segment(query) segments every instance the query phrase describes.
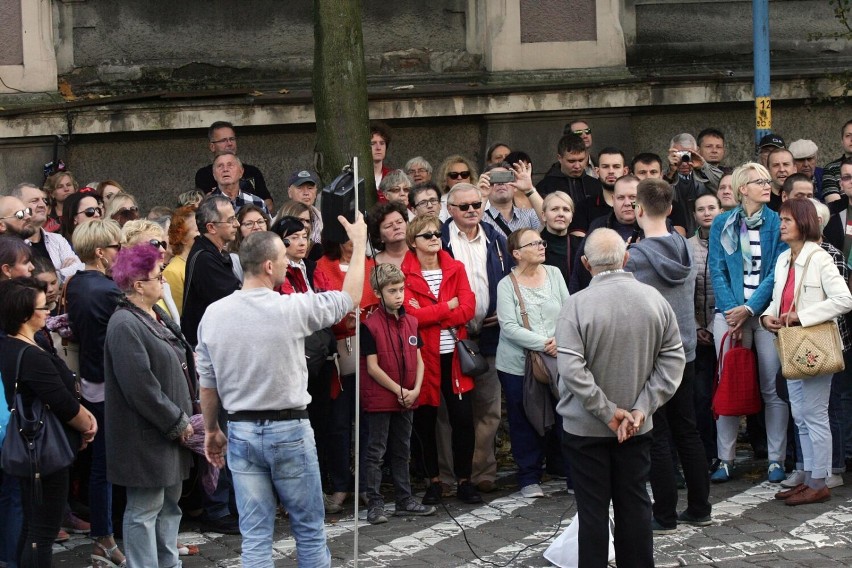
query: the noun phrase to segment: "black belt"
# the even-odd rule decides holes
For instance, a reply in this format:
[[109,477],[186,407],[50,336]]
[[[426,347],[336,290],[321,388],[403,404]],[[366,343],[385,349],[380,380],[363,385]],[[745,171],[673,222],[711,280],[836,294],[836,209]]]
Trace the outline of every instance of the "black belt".
[[288,409],[282,410],[254,411],[241,411],[228,414],[228,421],[281,421],[288,420],[309,419],[308,410]]

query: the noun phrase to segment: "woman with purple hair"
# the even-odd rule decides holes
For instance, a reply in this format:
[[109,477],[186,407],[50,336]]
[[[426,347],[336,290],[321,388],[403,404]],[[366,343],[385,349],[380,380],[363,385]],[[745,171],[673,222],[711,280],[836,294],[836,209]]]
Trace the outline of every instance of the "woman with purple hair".
[[157,304],[163,295],[161,257],[157,247],[146,242],[121,249],[113,266],[112,275],[116,284],[125,293],[109,322],[105,347],[105,419],[110,425],[107,431],[108,479],[127,488],[127,503],[123,523],[125,552],[129,566],[180,566],[176,544],[181,515],[178,504],[183,480],[189,476],[191,453],[184,445],[194,431],[190,423],[196,391],[194,363],[189,346],[176,325]]

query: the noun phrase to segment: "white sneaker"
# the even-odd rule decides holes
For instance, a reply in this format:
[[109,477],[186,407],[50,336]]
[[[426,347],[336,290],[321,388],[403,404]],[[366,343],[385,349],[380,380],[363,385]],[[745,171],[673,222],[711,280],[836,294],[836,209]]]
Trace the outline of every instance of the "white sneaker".
[[805,472],[798,470],[793,470],[785,480],[780,483],[783,487],[789,488],[793,488],[804,482],[805,478]]
[[844,481],[842,475],[838,474],[832,474],[825,479],[826,484],[828,488],[832,488],[844,485]]
[[540,485],[536,483],[521,487],[521,495],[525,498],[540,498],[544,497],[543,491]]

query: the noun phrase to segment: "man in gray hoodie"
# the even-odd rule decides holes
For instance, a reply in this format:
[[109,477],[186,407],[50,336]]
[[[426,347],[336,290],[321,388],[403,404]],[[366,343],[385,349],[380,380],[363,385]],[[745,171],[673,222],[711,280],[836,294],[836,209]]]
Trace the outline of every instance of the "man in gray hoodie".
[[[652,511],[645,485],[650,469],[652,415],[676,390],[684,370],[684,352],[674,312],[659,292],[640,282],[622,269],[628,258],[625,241],[612,229],[599,228],[588,236],[582,261],[593,276],[589,287],[569,297],[560,313],[556,331],[560,399],[556,408],[563,420],[563,446],[570,462],[579,518],[579,566],[606,567],[608,555],[608,512],[611,501],[615,518],[614,545],[618,564],[649,568],[654,565],[651,527]],[[631,329],[613,333],[628,321]]]
[[[680,385],[671,399],[654,413],[654,425],[650,480],[654,498],[652,527],[655,534],[668,534],[675,531],[678,521],[699,526],[710,525],[709,475],[702,445],[696,425],[693,397],[694,364],[697,339],[694,313],[695,273],[691,248],[684,236],[667,230],[666,219],[672,208],[673,188],[663,180],[647,179],[640,182],[637,188],[636,218],[646,237],[629,248],[630,258],[624,269],[633,273],[637,280],[656,288],[670,304],[676,315],[685,354],[686,363]],[[679,516],[676,509],[678,496],[670,439],[674,440],[682,466],[688,490],[688,507]]]

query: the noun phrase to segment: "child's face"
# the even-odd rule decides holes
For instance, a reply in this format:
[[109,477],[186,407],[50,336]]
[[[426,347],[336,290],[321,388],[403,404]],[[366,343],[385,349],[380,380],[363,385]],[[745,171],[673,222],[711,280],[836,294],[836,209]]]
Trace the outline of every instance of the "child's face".
[[404,282],[386,285],[382,290],[381,295],[384,305],[387,310],[394,311],[398,310],[403,305],[404,299]]

